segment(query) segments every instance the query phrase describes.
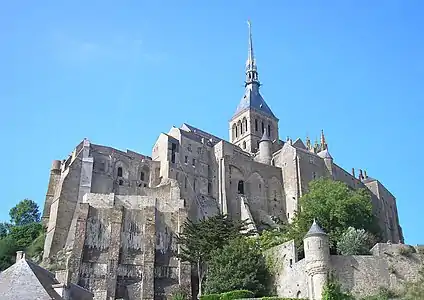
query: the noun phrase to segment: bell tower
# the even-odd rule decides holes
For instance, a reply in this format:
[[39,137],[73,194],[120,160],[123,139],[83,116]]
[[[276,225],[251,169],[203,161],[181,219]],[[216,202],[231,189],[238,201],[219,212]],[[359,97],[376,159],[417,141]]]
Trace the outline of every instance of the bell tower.
[[230,127],[229,130],[230,142],[237,145],[246,152],[255,153],[259,150],[259,142],[266,131],[270,140],[274,141],[278,139],[278,120],[266,103],[259,91],[261,85],[259,79],[256,62],[253,49],[252,34],[250,21],[248,21],[249,37],[248,57],[246,63],[245,75],[246,77],[244,94],[234,114],[229,123]]

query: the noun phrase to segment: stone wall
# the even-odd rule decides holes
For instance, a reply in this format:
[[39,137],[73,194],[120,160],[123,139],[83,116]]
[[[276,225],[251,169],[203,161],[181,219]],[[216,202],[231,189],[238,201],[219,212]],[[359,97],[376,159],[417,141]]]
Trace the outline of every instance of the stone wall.
[[[330,270],[341,284],[344,291],[349,291],[356,297],[362,297],[370,295],[375,295],[383,288],[396,292],[402,291],[405,282],[413,282],[419,279],[419,271],[424,267],[424,259],[423,255],[416,253],[411,253],[412,246],[401,244],[388,244],[378,243],[371,250],[371,255],[351,256],[331,255],[329,265]],[[281,297],[299,297],[308,298],[308,281],[306,259],[298,261],[296,255],[297,251],[294,245],[294,241],[290,241],[272,248],[264,253],[268,261],[273,266],[271,270],[274,274],[273,283],[277,295]]]
[[186,217],[183,201],[178,198],[179,190],[174,181],[150,190],[146,196],[138,196],[89,193],[85,195],[78,212],[75,234],[75,242],[73,246],[70,263],[74,281],[83,287],[94,292],[95,299],[140,299],[166,299],[179,284],[190,284],[190,267],[176,259],[176,255],[179,251],[175,237]]

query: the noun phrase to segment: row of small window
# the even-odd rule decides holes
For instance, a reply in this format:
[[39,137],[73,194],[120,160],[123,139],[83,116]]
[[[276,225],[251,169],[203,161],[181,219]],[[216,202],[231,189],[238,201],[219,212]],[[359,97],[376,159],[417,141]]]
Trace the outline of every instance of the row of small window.
[[[197,152],[200,156],[202,153],[202,148],[200,147],[197,148]],[[192,152],[192,148],[191,144],[188,144],[187,150],[190,152]]]
[[[187,176],[185,176],[184,179],[184,189],[187,189],[189,184],[189,181]],[[212,186],[211,182],[208,182],[208,185],[207,190],[208,194],[210,194],[212,190]],[[196,185],[197,181],[195,177],[193,181],[193,186],[192,186],[194,193],[196,190]],[[176,179],[178,182],[179,178],[179,174],[177,171],[176,175]]]
[[[188,164],[188,156],[185,156],[184,161],[185,164]],[[192,164],[194,167],[196,163],[196,159],[194,157],[192,160]]]
[[[248,123],[246,118],[243,118],[242,122],[241,120],[240,120],[232,126],[233,135],[233,139],[234,139],[246,132],[248,132]],[[259,122],[256,118],[255,121],[255,131],[258,132],[259,130]],[[265,125],[264,121],[261,121],[261,128],[262,134],[264,133],[265,129]],[[267,126],[267,132],[270,137],[271,135],[271,126],[269,123]]]
[[[118,167],[117,172],[117,177],[123,177],[123,169],[122,167]],[[141,171],[139,176],[139,180],[144,181],[145,179],[145,173],[142,171]]]

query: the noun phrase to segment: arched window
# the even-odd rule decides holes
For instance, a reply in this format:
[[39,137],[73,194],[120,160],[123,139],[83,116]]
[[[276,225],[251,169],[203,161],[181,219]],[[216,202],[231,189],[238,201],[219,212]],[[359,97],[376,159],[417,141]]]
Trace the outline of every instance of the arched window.
[[122,167],[118,167],[117,171],[117,175],[118,177],[122,177],[123,175],[123,171]]
[[238,193],[240,194],[244,194],[244,183],[241,179],[238,183]]
[[142,172],[140,172],[140,180],[143,181],[145,180],[145,174],[142,170]]
[[232,135],[233,141],[237,136],[237,131],[236,124],[233,124],[232,129]]
[[262,126],[262,133],[264,133],[265,127],[263,120],[261,126],[262,124],[261,128]]
[[258,121],[259,120],[255,119],[255,131],[258,131]]
[[248,126],[247,119],[245,118],[243,118],[243,122],[244,132],[247,132],[248,130]]
[[238,123],[237,128],[238,126],[239,134],[242,135],[243,133],[243,128],[241,120],[239,120]]
[[235,130],[235,136],[237,139],[238,136],[238,132],[239,134],[238,130],[238,126],[235,124],[236,125]]
[[268,124],[268,136],[271,137],[271,126],[272,125]]

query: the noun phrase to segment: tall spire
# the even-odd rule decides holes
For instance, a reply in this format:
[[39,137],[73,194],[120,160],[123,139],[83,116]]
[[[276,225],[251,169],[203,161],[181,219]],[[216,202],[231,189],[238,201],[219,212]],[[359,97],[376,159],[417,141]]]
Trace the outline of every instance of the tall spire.
[[327,146],[325,138],[324,132],[325,131],[321,130],[321,150],[326,150],[327,148]]
[[256,62],[254,55],[252,36],[251,25],[250,20],[247,21],[248,25],[249,37],[249,41],[248,58],[246,62],[246,80],[245,85],[254,84],[260,85],[258,78],[258,76]]

